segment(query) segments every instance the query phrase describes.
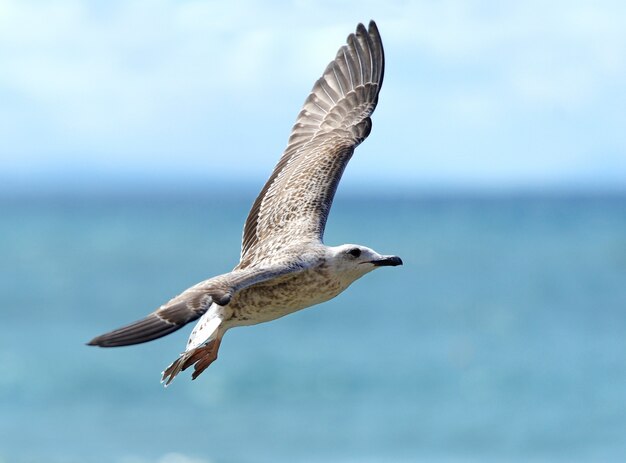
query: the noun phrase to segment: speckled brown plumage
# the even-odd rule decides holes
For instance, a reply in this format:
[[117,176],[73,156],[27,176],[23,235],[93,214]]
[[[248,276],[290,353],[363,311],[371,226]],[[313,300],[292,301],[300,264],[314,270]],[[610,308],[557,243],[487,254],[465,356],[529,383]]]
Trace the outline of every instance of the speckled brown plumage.
[[330,247],[323,244],[323,233],[336,189],[343,172],[355,149],[369,134],[372,126],[370,117],[376,106],[384,72],[384,54],[379,32],[373,20],[367,29],[360,23],[315,84],[296,120],[286,150],[253,205],[244,227],[240,262],[232,272],[206,280],[188,289],[143,319],[93,339],[89,344],[105,347],[121,346],[149,341],[170,333],[200,317],[192,332],[185,351],[163,373],[162,381],[169,384],[179,372],[194,365],[194,379],[216,359],[223,335],[230,328],[269,321],[333,298],[357,279],[379,266],[393,266],[403,264],[399,257],[381,255],[365,246],[349,245]]

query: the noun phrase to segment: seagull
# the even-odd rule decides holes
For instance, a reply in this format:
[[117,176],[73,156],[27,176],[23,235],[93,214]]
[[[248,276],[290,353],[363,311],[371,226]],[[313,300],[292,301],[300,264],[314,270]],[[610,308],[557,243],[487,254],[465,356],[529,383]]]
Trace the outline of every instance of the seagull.
[[186,350],[163,372],[161,381],[166,387],[183,370],[194,365],[193,380],[216,360],[223,336],[230,328],[268,322],[300,310],[332,299],[361,277],[379,267],[403,265],[401,258],[393,255],[382,255],[365,246],[352,244],[329,246],[323,245],[323,235],[327,219],[340,178],[356,147],[369,135],[372,125],[370,117],[376,107],[384,73],[384,54],[381,38],[375,22],[371,21],[367,29],[360,23],[317,81],[307,98],[292,129],[287,147],[268,180],[253,204],[244,226],[240,261],[232,271],[203,281],[189,288],[141,320],[94,338],[87,345],[114,347],[144,343],[167,335],[198,319],[187,343]]

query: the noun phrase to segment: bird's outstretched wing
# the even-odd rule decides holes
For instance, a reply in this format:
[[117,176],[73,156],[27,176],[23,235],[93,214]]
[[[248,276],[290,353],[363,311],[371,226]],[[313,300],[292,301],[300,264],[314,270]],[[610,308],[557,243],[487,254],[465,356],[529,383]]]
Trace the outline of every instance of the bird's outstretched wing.
[[293,128],[286,150],[253,205],[244,227],[240,268],[244,268],[254,260],[254,254],[268,251],[264,247],[272,248],[271,242],[285,236],[302,240],[321,240],[334,195],[342,174],[355,148],[369,135],[371,128],[370,116],[375,109],[384,74],[384,51],[378,30],[373,20],[367,29],[361,24],[357,25],[356,33],[348,35],[347,44],[340,48],[336,57],[327,67],[322,77],[316,82],[301,111]]
[[305,268],[302,264],[296,262],[264,268],[250,268],[242,270],[238,270],[206,280],[188,289],[157,309],[146,317],[133,323],[94,338],[87,344],[103,347],[113,347],[144,343],[164,336],[179,329],[188,323],[197,319],[205,313],[213,302],[223,306],[228,304],[233,296],[238,292],[250,286],[291,273],[297,272]]

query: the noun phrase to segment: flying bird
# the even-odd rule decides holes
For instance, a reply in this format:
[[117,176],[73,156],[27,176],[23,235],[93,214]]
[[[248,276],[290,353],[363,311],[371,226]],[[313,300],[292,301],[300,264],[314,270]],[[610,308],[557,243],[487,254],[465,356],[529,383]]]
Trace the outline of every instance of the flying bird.
[[268,180],[253,204],[244,227],[240,261],[232,271],[201,282],[189,288],[141,320],[94,338],[87,344],[104,347],[126,346],[150,341],[164,336],[199,318],[190,336],[185,350],[161,375],[166,387],[182,371],[194,365],[193,380],[216,359],[223,336],[230,328],[267,322],[335,297],[356,280],[378,267],[403,265],[399,256],[383,255],[365,246],[352,244],[329,246],[323,245],[323,233],[338,183],[356,147],[369,135],[372,125],[370,117],[376,107],[384,73],[384,53],[379,31],[372,20],[367,29],[360,23],[317,81],[305,102],[292,129],[287,147]]

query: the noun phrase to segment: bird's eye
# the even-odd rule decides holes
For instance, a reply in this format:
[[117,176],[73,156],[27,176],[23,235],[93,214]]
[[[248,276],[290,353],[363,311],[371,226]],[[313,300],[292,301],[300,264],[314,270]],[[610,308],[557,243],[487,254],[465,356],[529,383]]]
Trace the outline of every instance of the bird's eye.
[[346,252],[355,258],[358,258],[361,254],[361,250],[358,248],[353,248]]

